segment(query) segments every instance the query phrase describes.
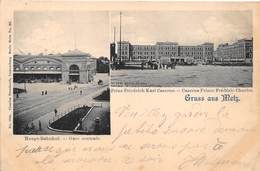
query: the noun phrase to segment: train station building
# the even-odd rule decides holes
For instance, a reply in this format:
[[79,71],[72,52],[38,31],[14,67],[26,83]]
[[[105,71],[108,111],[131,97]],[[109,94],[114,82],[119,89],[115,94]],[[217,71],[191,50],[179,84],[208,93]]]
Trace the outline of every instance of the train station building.
[[69,51],[62,54],[50,54],[46,55],[42,54],[34,55],[29,54],[25,55],[14,55],[13,66],[13,76],[14,82],[60,82],[69,83],[69,82],[86,83],[90,82],[93,80],[96,73],[96,59],[91,56],[90,54],[82,52],[78,50]]

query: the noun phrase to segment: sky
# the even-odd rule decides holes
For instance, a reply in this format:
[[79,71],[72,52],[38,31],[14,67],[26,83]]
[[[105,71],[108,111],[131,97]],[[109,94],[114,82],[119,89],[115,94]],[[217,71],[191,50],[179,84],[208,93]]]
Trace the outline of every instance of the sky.
[[108,12],[103,11],[95,12],[75,12],[77,11],[63,12],[62,11],[56,12],[47,11],[39,12],[26,12],[20,11],[14,13],[14,53],[19,54],[22,52],[26,54],[29,53],[33,54],[46,53],[63,53],[69,50],[77,49],[83,52],[90,53],[94,57],[106,56],[107,58],[109,55],[109,16]]
[[[122,40],[130,41],[133,44],[153,44],[159,41],[170,41],[185,45],[192,45],[201,44],[205,42],[213,42],[215,47],[219,44],[227,42],[231,43],[243,38],[252,38],[252,11],[142,11],[122,11]],[[113,41],[113,28],[116,27],[116,39],[119,40],[119,12],[113,12],[109,15],[111,16],[110,31],[110,40]]]
[[[52,11],[16,11],[14,15],[14,54],[29,53],[33,54],[46,53],[63,53],[69,50],[77,49],[83,52],[89,53],[94,57],[104,56],[109,57],[109,44],[114,41],[113,29],[116,28],[116,41],[119,41],[119,11]],[[133,44],[154,44],[159,41],[170,41],[185,45],[194,45],[201,44],[205,42],[210,42],[214,43],[215,49],[218,44],[228,42],[234,42],[239,39],[252,37],[252,11],[122,11],[122,40],[130,41]]]

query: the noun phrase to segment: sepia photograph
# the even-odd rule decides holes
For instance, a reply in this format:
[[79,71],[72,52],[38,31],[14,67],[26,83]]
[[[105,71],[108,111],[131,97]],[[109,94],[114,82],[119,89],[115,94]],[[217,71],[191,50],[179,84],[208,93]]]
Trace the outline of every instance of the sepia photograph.
[[230,11],[131,11],[111,12],[110,35],[111,87],[116,87],[253,87],[253,82],[252,78],[253,70],[253,44],[252,21],[252,11],[248,10],[239,11],[234,10]]
[[58,134],[76,134],[97,135],[110,134],[110,100],[109,77],[109,27],[108,12],[78,12],[72,11],[60,12],[38,11],[40,12],[20,11],[14,11],[14,44],[13,67],[13,134],[37,134],[42,135],[49,134],[53,135]]
[[1,93],[0,148],[0,171],[158,171],[260,171],[260,110],[259,106],[260,66],[259,55],[260,35],[258,31],[260,27],[260,2],[222,2],[212,1],[204,2],[135,1],[70,1],[59,2],[55,1],[1,0],[0,20],[1,26],[0,37],[0,89]]

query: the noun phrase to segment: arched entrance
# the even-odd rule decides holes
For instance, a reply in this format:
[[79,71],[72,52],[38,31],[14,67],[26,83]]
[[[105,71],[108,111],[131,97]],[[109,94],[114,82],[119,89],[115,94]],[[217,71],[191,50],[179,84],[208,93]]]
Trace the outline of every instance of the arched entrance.
[[76,65],[74,64],[70,66],[69,69],[69,78],[70,82],[79,82],[79,67]]

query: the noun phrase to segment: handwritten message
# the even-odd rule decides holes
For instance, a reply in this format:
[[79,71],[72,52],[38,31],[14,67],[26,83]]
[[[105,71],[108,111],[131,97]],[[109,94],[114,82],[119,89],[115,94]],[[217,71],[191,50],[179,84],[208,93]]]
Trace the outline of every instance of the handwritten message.
[[237,167],[241,169],[253,171],[260,156],[260,150],[255,151],[253,155],[245,159],[230,157],[224,157],[227,152],[233,147],[242,136],[256,131],[252,125],[248,126],[242,122],[239,124],[232,124],[233,119],[237,122],[235,114],[229,112],[229,108],[223,105],[218,107],[214,112],[210,112],[203,110],[203,106],[199,103],[189,104],[189,108],[181,111],[175,110],[170,113],[165,112],[159,108],[144,109],[143,111],[137,111],[130,105],[125,105],[118,107],[113,115],[115,123],[120,123],[111,136],[102,144],[97,141],[87,141],[79,146],[77,146],[77,141],[70,141],[74,143],[68,146],[66,141],[66,147],[51,145],[31,145],[30,143],[20,146],[16,150],[16,158],[22,158],[27,157],[32,158],[34,163],[43,167],[47,167],[53,164],[74,165],[89,164],[87,165],[105,164],[112,167],[115,162],[121,168],[131,166],[134,168],[143,169],[155,168],[165,164],[172,170],[182,170],[207,169],[222,167]]

